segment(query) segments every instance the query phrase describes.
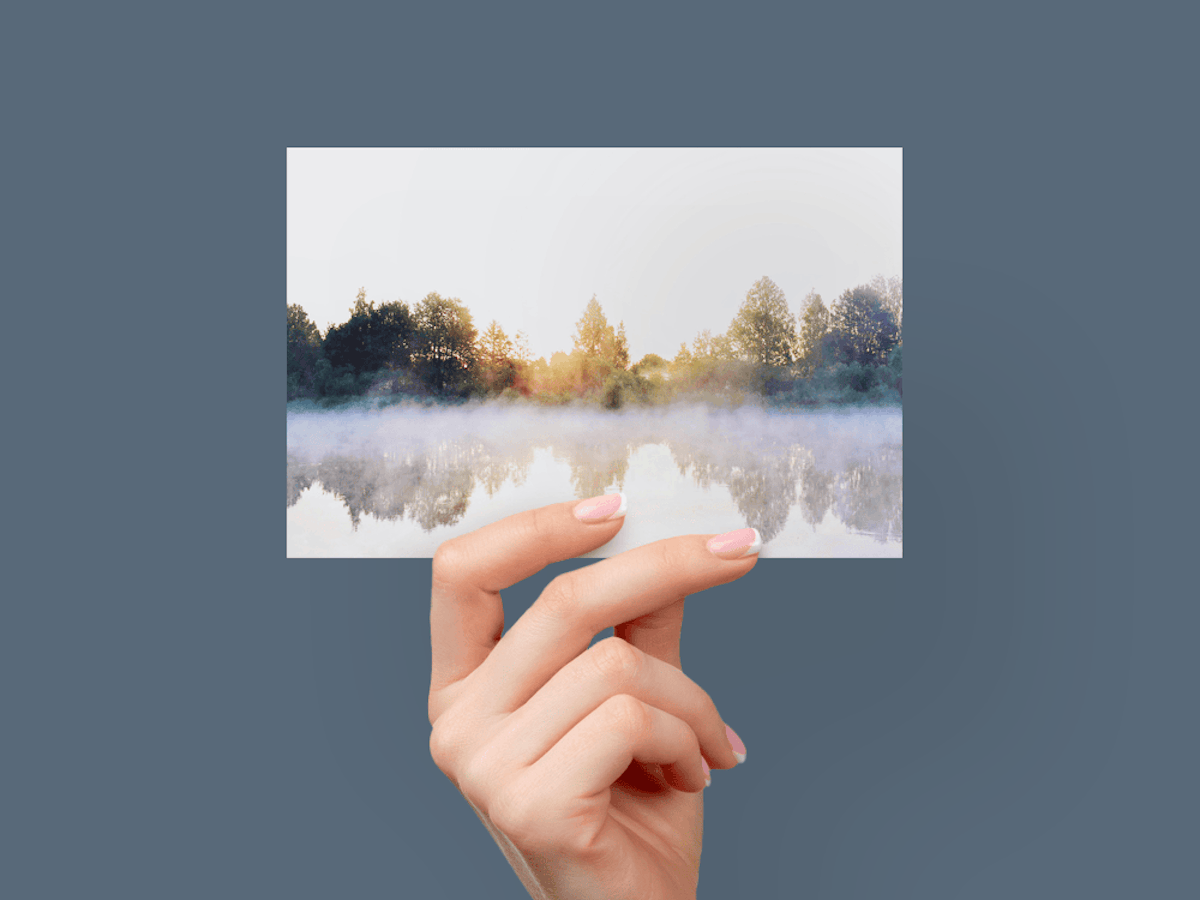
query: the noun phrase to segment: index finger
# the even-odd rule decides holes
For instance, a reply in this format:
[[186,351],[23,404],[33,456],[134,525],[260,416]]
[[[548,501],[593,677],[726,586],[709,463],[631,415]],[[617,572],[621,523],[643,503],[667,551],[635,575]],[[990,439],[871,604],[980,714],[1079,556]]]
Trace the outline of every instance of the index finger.
[[622,527],[627,502],[621,493],[575,501],[569,501],[519,513],[440,545],[432,561],[431,624],[432,660],[431,692],[468,676],[485,659],[500,638],[504,624],[503,609],[499,591],[530,576],[554,562],[574,558],[599,547],[611,540]]
[[741,578],[755,566],[763,542],[755,529],[746,528],[723,536],[689,535],[654,542],[557,577],[479,667],[481,685],[486,685],[486,697],[477,698],[490,709],[511,711],[521,706],[555,673],[587,648],[593,637],[603,629],[631,621],[678,602],[679,598]]

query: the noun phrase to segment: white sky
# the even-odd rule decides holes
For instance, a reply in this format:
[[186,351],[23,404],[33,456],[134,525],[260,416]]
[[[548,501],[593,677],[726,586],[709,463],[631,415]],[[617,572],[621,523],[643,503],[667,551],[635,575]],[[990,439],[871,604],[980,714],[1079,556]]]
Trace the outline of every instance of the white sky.
[[346,320],[360,286],[374,303],[402,300],[414,308],[429,291],[462,300],[480,332],[495,318],[510,336],[524,330],[535,357],[571,349],[574,325],[595,293],[611,325],[624,320],[633,362],[652,351],[670,359],[702,329],[724,333],[753,282],[767,274],[784,292],[795,314],[812,288],[827,302],[877,274],[902,275],[902,149],[292,149],[287,154],[287,303],[301,305],[321,331]]

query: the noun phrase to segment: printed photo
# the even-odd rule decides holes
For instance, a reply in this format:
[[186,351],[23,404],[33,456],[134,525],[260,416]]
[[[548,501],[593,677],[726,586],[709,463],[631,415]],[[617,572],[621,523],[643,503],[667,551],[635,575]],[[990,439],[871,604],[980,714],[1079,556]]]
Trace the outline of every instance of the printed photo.
[[898,148],[579,148],[291,149],[287,153],[287,289],[286,540],[288,557],[431,557],[441,542],[512,514],[559,501],[611,495],[629,514],[619,535],[590,556],[607,556],[671,535],[756,529],[763,557],[902,557],[902,151]]

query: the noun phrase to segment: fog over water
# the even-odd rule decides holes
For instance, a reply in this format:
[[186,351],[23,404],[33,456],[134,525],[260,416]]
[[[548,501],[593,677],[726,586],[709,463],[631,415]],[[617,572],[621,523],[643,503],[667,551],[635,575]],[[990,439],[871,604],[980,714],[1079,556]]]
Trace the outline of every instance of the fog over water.
[[430,557],[442,541],[530,507],[617,491],[626,493],[630,510],[620,535],[591,556],[606,556],[675,534],[723,532],[750,525],[764,538],[762,557],[902,556],[902,415],[899,409],[873,410],[775,411],[749,406],[728,410],[693,405],[613,412],[590,408],[534,408],[494,404],[446,408],[400,407],[331,411],[292,406],[287,413],[287,551],[289,557]]

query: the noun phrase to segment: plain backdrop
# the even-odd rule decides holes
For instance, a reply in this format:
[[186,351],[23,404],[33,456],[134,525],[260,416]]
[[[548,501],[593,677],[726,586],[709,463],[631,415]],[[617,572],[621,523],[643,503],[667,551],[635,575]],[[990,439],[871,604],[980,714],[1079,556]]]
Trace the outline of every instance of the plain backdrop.
[[[6,349],[9,585],[1,604],[0,893],[7,897],[521,898],[523,891],[474,815],[427,758],[428,561],[284,559],[285,150],[289,146],[896,146],[904,148],[906,547],[903,561],[766,561],[746,580],[688,601],[684,664],[747,741],[748,763],[716,777],[708,795],[700,897],[945,898],[1196,896],[1195,604],[1173,569],[1190,559],[1191,281],[1172,270],[1195,249],[1181,155],[1190,146],[1184,25],[1175,14],[1016,4],[1001,9],[862,5],[817,9],[471,6],[410,11],[359,6],[161,10],[85,7],[63,17],[17,8],[6,26]],[[553,573],[509,592],[510,622]]]

